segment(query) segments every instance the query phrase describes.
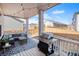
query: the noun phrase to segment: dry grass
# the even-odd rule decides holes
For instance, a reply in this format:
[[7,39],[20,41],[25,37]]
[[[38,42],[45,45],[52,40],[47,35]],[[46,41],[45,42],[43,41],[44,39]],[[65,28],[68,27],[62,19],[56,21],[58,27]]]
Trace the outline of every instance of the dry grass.
[[29,33],[32,37],[37,36],[38,36],[38,28],[33,28],[35,29],[29,29]]
[[76,39],[74,40],[79,40],[79,32],[74,31],[70,30],[63,29],[57,28],[47,28],[46,27],[45,32],[51,32],[55,34],[56,35],[62,36],[67,38]]
[[[79,32],[74,31],[67,29],[57,28],[53,28],[45,27],[44,30],[46,32],[51,32],[55,34],[56,35],[61,36],[72,39],[79,40]],[[32,29],[28,31],[31,33],[32,37],[34,36],[38,36],[37,32],[38,34],[38,29]]]

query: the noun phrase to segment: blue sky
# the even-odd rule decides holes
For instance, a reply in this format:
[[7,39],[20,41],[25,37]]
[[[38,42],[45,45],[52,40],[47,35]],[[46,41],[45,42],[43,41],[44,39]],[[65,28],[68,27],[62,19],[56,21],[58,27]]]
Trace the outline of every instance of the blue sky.
[[[51,8],[48,10],[44,12],[44,19],[45,21],[49,20],[56,21],[67,24],[70,24],[72,21],[73,16],[75,12],[79,12],[79,3],[63,3],[61,4],[60,4],[52,8]],[[37,15],[35,16],[31,18],[30,17],[29,23],[38,23],[38,16]],[[31,21],[30,22],[30,20],[31,20]]]

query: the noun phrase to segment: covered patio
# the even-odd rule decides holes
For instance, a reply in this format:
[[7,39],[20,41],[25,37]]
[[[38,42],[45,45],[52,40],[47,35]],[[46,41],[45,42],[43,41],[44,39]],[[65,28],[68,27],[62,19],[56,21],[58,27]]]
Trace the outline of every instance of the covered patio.
[[[0,15],[3,17],[3,16],[7,16],[15,18],[19,18],[27,20],[26,21],[26,25],[24,29],[24,32],[28,34],[26,35],[29,36],[28,33],[28,22],[29,18],[38,14],[39,16],[39,36],[42,32],[43,34],[43,31],[44,27],[43,29],[44,22],[43,24],[44,18],[43,17],[44,11],[48,10],[50,8],[55,6],[59,4],[60,3],[28,3],[30,4],[26,3],[4,3],[0,4]],[[33,38],[30,39],[29,37],[28,40],[27,45],[29,46],[26,46],[26,50],[30,49],[31,47],[32,49],[34,45],[34,48],[37,44],[36,45],[37,41],[35,44],[31,44],[35,42],[34,41],[32,43],[29,41],[33,41],[31,39]],[[12,55],[18,52],[13,52],[12,51],[11,49],[11,51],[7,52],[1,55]],[[2,31],[2,35],[4,35],[4,31]],[[15,48],[13,50],[17,50],[15,46]],[[21,50],[19,52],[21,52],[22,48]],[[4,29],[3,27],[2,30]],[[20,46],[19,49],[21,48]],[[13,53],[9,53],[11,52],[12,52]],[[3,19],[4,19],[5,18],[3,18]],[[4,23],[4,22],[3,21],[3,23]],[[33,46],[32,47],[32,45],[33,45]],[[23,49],[23,51],[24,51],[24,50]]]
[[[39,32],[39,37],[44,31],[44,18],[43,14],[44,16],[44,11],[45,11],[51,8],[52,7],[56,7],[54,6],[61,4],[59,3],[28,3],[30,4],[26,3],[3,3],[1,4],[0,5],[0,14],[3,18],[3,16],[8,16],[16,18],[21,18],[26,20],[26,25],[24,29],[24,32],[27,33],[28,38],[29,37],[28,32],[28,22],[29,18],[38,14],[39,16],[39,27],[37,28],[39,28],[38,32],[39,30],[38,34]],[[68,55],[74,55],[75,52],[76,56],[79,56],[79,53],[76,52],[79,52],[79,42],[76,41],[71,39],[66,38],[59,36],[55,36],[57,35],[53,36],[57,39],[59,40],[53,44],[56,46],[54,46],[54,50],[57,51],[53,54],[51,55],[53,56],[57,55],[55,56],[63,55],[67,56]],[[38,50],[37,46],[38,40],[36,40],[34,39],[35,40],[31,43],[32,42],[27,42],[30,44],[26,47],[30,47],[28,46],[31,45],[31,47],[27,49],[21,51],[20,49],[20,52],[13,54],[8,53],[10,54],[8,55],[14,56],[12,55],[17,56],[38,56],[36,55],[41,56],[41,55],[44,56],[44,54],[40,51]],[[2,55],[7,55],[8,51],[6,54],[4,54]],[[52,33],[53,30],[49,31]],[[4,34],[4,31],[1,33]],[[33,44],[34,47],[32,47]],[[27,39],[30,40],[29,38]],[[32,39],[34,38],[30,38]],[[3,28],[2,29],[3,31]],[[22,50],[22,47],[21,48]]]

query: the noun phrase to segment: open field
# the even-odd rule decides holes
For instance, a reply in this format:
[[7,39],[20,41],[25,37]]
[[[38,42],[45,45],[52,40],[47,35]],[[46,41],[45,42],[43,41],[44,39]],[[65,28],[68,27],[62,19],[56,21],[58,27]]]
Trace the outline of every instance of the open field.
[[55,34],[56,35],[61,36],[72,39],[79,40],[79,32],[74,31],[70,30],[65,30],[67,29],[63,30],[65,29],[53,28],[47,28],[46,27],[45,32],[51,32]]
[[[61,36],[72,39],[79,40],[79,32],[74,31],[67,29],[57,28],[53,28],[45,27],[44,30],[46,32],[51,32],[55,34],[56,35]],[[30,32],[32,36],[38,36],[37,32],[38,34],[38,29],[32,29],[28,32]]]

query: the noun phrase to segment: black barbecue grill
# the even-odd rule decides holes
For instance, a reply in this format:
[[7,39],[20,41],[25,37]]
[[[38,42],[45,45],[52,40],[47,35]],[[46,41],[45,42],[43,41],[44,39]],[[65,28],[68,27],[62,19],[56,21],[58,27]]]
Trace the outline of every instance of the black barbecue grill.
[[53,46],[53,42],[52,41],[54,37],[52,33],[42,33],[39,38],[39,41],[38,46],[39,50],[43,52],[45,55],[49,55],[53,53],[54,53]]

